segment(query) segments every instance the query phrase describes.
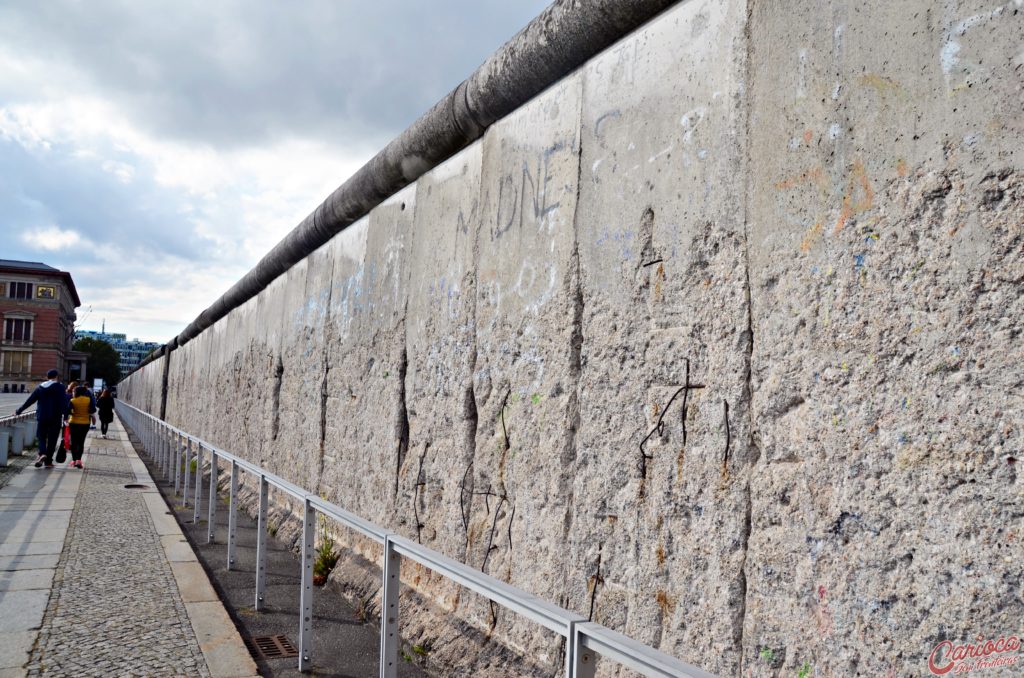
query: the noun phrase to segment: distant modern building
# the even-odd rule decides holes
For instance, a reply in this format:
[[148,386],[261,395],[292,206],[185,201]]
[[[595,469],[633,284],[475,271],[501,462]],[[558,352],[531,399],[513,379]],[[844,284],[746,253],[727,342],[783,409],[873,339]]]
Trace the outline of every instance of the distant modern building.
[[0,392],[15,392],[30,391],[38,382],[45,381],[48,370],[57,369],[64,380],[85,377],[86,355],[72,350],[76,314],[75,309],[81,305],[71,274],[42,263],[0,259],[0,316],[2,320],[0,339]]
[[80,330],[75,333],[75,339],[90,338],[105,341],[113,346],[120,356],[119,364],[121,375],[126,375],[137,367],[142,359],[161,344],[156,342],[144,342],[137,339],[127,340],[126,334],[118,333],[106,333],[104,324],[104,331],[97,332]]

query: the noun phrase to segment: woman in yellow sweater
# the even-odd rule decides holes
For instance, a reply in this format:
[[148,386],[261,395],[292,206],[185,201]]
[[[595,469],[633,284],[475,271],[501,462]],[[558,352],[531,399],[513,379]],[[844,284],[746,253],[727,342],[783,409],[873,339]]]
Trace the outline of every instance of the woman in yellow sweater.
[[84,450],[84,442],[87,434],[90,429],[90,424],[95,424],[95,414],[96,408],[87,388],[83,386],[75,388],[74,396],[71,401],[70,431],[72,460],[69,464],[73,467],[83,468],[81,460]]

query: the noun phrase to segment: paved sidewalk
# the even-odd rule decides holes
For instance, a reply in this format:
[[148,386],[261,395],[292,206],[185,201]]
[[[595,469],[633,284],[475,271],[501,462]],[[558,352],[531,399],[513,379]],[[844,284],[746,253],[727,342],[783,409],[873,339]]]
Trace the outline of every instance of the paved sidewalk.
[[[132,449],[119,422],[114,421],[108,441],[93,430],[87,439],[84,472],[64,464],[50,470],[27,467],[0,490],[0,676],[208,676],[212,678],[256,675],[256,667],[144,465]],[[124,486],[134,484],[147,487],[131,489]]]

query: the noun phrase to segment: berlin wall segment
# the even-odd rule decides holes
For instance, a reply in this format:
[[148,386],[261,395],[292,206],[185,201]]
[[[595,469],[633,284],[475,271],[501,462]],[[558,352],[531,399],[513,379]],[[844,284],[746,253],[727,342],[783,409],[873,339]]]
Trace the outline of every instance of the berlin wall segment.
[[753,520],[748,556],[744,664],[756,665],[761,652],[788,667],[807,665],[830,675],[928,675],[927,654],[942,640],[962,642],[1020,632],[1022,564],[1021,553],[1021,477],[1009,459],[1021,450],[1021,320],[1024,316],[1021,180],[1022,134],[1020,45],[1024,30],[1024,10],[1018,2],[890,3],[802,2],[780,6],[754,3],[751,18],[749,248],[753,305],[753,416],[762,457],[752,473]]
[[578,467],[573,490],[570,607],[676,656],[700,656],[703,667],[719,675],[737,675],[740,669],[751,446],[748,384],[750,350],[748,289],[746,276],[744,114],[741,95],[746,69],[746,3],[691,2],[609,50],[585,67],[580,201],[577,215],[584,306]]
[[[1021,391],[1022,252],[1020,71],[1015,50],[1024,31],[1017,3],[813,3],[793,4],[682,2],[487,131],[485,137],[401,192],[217,324],[170,354],[167,412],[172,422],[253,460],[380,524],[720,675],[919,675],[937,644],[1013,634],[1021,618],[1020,501]],[[418,569],[408,569],[410,634],[439,641],[433,660],[454,670],[538,676],[558,670],[558,645],[551,637]],[[340,534],[350,553],[336,571],[356,596],[375,590],[376,548]],[[154,413],[160,407],[162,357],[130,377],[125,399]],[[483,657],[455,639],[467,626],[535,658],[519,667],[494,643]]]

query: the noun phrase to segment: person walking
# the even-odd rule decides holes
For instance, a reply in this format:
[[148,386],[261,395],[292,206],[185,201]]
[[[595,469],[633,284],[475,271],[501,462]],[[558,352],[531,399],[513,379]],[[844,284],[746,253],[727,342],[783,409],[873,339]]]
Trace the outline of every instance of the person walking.
[[39,444],[39,456],[34,465],[38,467],[53,468],[52,458],[61,435],[63,419],[70,413],[70,406],[63,384],[58,380],[59,372],[52,368],[47,374],[47,380],[34,389],[23,405],[15,410],[18,415],[36,403],[37,437]]
[[72,460],[69,465],[80,469],[84,468],[81,459],[84,452],[84,443],[91,424],[95,426],[95,415],[96,409],[86,387],[80,386],[75,389],[74,397],[71,401],[70,428],[71,448]]
[[106,439],[109,425],[113,420],[113,415],[115,402],[110,390],[105,388],[96,402],[101,426],[101,433],[103,438]]

